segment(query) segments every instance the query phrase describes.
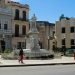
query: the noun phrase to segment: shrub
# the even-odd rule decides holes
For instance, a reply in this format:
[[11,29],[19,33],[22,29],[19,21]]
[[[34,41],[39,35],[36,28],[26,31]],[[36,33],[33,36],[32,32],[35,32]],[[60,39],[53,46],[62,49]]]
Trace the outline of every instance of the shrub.
[[11,53],[13,51],[9,49],[7,49],[3,52],[6,53]]

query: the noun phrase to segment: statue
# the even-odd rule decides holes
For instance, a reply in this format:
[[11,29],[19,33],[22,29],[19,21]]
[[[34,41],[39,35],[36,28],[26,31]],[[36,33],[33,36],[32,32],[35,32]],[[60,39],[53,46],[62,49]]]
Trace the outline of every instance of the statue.
[[40,52],[40,47],[38,43],[38,33],[39,33],[36,26],[36,18],[35,13],[31,19],[30,24],[30,31],[28,32],[30,43],[30,48],[33,52],[34,49],[34,51],[38,51],[39,50]]

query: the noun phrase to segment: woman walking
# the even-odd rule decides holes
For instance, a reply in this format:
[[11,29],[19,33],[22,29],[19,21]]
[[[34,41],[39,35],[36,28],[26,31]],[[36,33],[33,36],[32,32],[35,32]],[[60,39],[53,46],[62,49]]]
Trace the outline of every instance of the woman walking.
[[24,53],[22,47],[19,52],[19,62],[23,63],[23,57]]

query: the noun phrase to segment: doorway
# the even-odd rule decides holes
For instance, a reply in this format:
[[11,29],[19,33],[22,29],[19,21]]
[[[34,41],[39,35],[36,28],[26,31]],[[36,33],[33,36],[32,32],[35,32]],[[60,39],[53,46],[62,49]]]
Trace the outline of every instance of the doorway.
[[5,50],[5,41],[3,40],[1,40],[1,48],[2,54]]

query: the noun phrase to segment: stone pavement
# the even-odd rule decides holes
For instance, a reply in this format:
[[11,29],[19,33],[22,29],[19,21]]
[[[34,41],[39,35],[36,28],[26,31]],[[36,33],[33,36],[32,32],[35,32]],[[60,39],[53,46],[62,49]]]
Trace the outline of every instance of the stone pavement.
[[18,62],[18,60],[5,60],[1,58],[0,59],[0,67],[9,67],[22,66],[33,66],[46,65],[53,65],[66,64],[75,64],[75,61],[73,57],[67,57],[63,56],[60,58],[51,59],[45,60],[24,60],[24,64]]

